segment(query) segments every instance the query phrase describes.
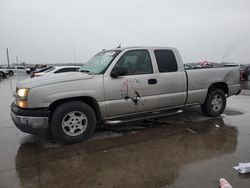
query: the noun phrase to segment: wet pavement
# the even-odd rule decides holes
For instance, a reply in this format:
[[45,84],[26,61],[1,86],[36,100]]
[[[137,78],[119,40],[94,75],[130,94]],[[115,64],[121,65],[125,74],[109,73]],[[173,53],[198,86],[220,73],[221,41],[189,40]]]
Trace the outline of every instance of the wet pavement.
[[241,81],[242,88],[244,89],[248,89],[249,91],[250,87],[250,81]]
[[92,139],[82,143],[65,146],[60,146],[47,139],[41,138],[20,132],[14,125],[10,118],[10,105],[13,100],[12,94],[15,89],[16,82],[26,76],[16,75],[10,78],[0,80],[0,187],[85,187],[115,187],[119,188],[126,187],[161,188],[180,188],[184,187],[195,188],[217,188],[219,178],[224,177],[236,188],[250,188],[250,174],[241,175],[232,168],[240,162],[250,162],[250,98],[245,90],[242,95],[229,97],[226,110],[222,116],[217,118],[209,118],[202,115],[198,107],[186,108],[183,114],[141,123],[137,123],[97,130]]

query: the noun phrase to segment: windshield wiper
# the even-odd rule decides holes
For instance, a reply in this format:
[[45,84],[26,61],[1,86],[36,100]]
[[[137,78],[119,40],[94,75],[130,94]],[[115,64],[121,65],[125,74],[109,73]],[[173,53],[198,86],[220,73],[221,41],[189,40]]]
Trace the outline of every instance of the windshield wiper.
[[94,74],[92,73],[88,70],[83,69],[79,71],[82,72],[90,74]]
[[81,69],[80,72],[84,72],[89,73],[91,72],[88,70]]

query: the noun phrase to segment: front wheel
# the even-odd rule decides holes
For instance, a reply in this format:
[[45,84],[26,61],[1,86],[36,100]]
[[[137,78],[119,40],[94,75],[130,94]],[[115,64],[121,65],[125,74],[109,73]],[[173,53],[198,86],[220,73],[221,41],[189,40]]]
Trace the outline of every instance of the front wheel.
[[64,103],[56,108],[52,116],[51,121],[51,131],[53,135],[57,142],[64,144],[68,144],[80,142],[84,140],[85,140],[91,136],[95,129],[96,121],[96,117],[94,112],[90,106],[80,101],[70,101],[72,102],[68,102]]
[[6,78],[6,76],[4,72],[0,72],[0,77],[5,78]]
[[208,92],[208,93],[204,104],[201,105],[201,109],[204,114],[211,117],[215,117],[220,116],[223,112],[226,106],[226,97],[224,91],[220,89],[213,89],[209,91]]

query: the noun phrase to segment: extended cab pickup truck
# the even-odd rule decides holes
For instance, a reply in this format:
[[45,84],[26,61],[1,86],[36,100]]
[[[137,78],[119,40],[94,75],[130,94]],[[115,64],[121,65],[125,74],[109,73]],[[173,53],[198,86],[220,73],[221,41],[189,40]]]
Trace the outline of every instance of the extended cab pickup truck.
[[97,122],[103,122],[107,124],[114,124],[164,116],[179,113],[183,107],[193,105],[201,105],[201,109],[204,114],[208,116],[218,116],[224,111],[226,104],[226,98],[230,96],[239,94],[241,90],[240,81],[240,74],[239,67],[227,67],[203,69],[197,69],[185,71],[181,57],[175,48],[155,47],[129,47],[103,51],[97,54],[81,68],[81,72],[72,72],[52,75],[23,80],[18,84],[15,94],[15,101],[11,106],[11,115],[14,122],[18,128],[24,132],[35,134],[41,134],[49,132],[53,135],[56,140],[62,143],[72,143],[81,141],[86,139],[92,134],[95,129]]

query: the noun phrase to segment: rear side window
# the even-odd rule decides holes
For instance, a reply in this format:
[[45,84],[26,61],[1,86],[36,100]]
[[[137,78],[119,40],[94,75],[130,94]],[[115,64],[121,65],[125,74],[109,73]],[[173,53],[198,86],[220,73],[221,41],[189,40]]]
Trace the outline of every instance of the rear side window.
[[178,69],[177,62],[174,54],[172,50],[156,50],[154,51],[158,66],[159,71],[162,72],[176,72]]

